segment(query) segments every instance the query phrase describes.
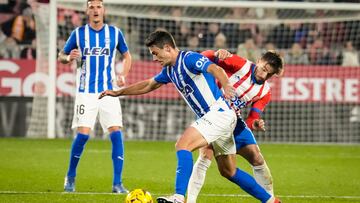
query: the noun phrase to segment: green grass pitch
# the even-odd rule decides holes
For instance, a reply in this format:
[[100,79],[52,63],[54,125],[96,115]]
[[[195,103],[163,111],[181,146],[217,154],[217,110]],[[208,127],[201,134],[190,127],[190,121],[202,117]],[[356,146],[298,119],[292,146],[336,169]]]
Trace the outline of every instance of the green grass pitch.
[[[0,138],[0,202],[9,202],[13,203],[24,202],[124,202],[125,196],[110,194],[112,180],[111,141],[95,140],[90,140],[85,149],[77,171],[77,192],[72,194],[63,193],[63,181],[68,165],[69,152],[71,140],[47,140]],[[275,192],[284,202],[305,203],[310,203],[360,202],[360,145],[316,145],[294,144],[262,144],[260,146],[272,172],[274,180]],[[163,142],[125,141],[125,166],[123,176],[124,183],[129,189],[142,188],[150,191],[155,199],[157,196],[172,193],[174,189],[176,159],[174,147],[174,142]],[[246,203],[259,202],[219,175],[214,162],[207,174],[206,182],[198,202],[203,203]],[[238,156],[238,166],[252,173],[248,163]],[[198,155],[194,154],[194,161]]]

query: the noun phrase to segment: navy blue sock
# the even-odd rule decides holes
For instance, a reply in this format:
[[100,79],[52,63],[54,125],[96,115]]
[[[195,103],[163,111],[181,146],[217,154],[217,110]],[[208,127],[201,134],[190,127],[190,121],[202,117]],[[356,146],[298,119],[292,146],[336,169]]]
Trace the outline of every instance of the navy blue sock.
[[75,177],[76,175],[76,169],[85,145],[89,138],[89,135],[78,133],[77,134],[74,140],[73,140],[70,157],[70,163],[69,168],[67,174],[67,176],[71,177]]
[[176,194],[180,194],[185,196],[185,195],[190,177],[192,172],[193,164],[192,154],[190,151],[184,150],[181,150],[177,151],[177,156],[178,162],[176,174],[176,182],[175,186],[176,190]]
[[264,203],[271,198],[271,195],[264,190],[256,181],[252,176],[245,172],[237,168],[235,175],[232,177],[228,179],[242,188],[242,189],[259,200]]
[[113,173],[114,171],[113,178],[113,185],[121,184],[122,182],[122,175],[124,156],[124,148],[123,144],[122,133],[119,131],[114,131],[110,134],[110,138],[112,143],[112,151],[113,169]]

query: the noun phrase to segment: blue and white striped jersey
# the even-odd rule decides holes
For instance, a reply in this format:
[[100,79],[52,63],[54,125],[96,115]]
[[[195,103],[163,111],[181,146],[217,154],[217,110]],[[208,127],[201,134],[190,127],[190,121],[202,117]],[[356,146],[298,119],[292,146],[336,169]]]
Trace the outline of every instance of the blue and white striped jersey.
[[72,50],[77,48],[82,55],[81,58],[81,67],[77,69],[76,88],[77,92],[92,93],[98,93],[108,89],[112,91],[113,87],[112,82],[115,78],[115,64],[116,48],[122,54],[128,51],[128,48],[122,33],[117,27],[105,24],[101,30],[97,31],[93,29],[87,24],[86,25],[76,28],[71,34],[64,47],[64,53],[69,54]]
[[164,84],[172,82],[190,107],[197,116],[201,117],[211,109],[209,108],[219,100],[217,99],[222,99],[223,94],[215,82],[215,77],[211,74],[207,72],[209,65],[213,64],[208,58],[198,53],[189,51],[181,51],[178,56],[175,66],[165,66],[159,74],[154,77],[154,80],[159,83],[163,83]]

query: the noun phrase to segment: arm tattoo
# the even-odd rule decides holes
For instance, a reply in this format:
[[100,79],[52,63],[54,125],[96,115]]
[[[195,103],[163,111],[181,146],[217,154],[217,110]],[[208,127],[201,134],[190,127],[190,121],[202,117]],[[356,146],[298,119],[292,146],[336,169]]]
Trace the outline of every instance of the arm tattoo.
[[59,54],[58,59],[61,63],[66,64],[70,62],[68,59],[68,56],[70,55],[65,54],[62,50]]

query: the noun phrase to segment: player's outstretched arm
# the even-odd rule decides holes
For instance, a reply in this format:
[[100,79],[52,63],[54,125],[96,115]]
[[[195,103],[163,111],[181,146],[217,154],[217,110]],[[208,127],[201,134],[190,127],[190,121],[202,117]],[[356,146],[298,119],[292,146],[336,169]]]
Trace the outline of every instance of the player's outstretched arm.
[[152,77],[151,79],[145,80],[139,82],[126,87],[116,91],[112,90],[108,90],[104,91],[100,94],[99,99],[103,98],[105,96],[110,96],[115,97],[125,95],[139,95],[147,93],[152,91],[160,87],[163,84],[156,82]]
[[214,64],[210,64],[207,70],[207,71],[213,75],[219,81],[222,86],[224,90],[224,94],[225,98],[229,99],[233,97],[235,95],[235,91],[234,87],[230,84],[229,80],[224,70],[220,67]]

